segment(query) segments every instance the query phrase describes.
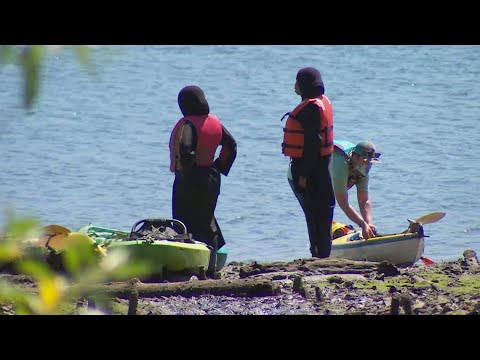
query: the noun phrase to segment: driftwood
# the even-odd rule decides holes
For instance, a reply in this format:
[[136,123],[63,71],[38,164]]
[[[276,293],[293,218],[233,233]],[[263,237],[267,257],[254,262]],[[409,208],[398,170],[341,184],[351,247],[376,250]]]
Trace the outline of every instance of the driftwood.
[[[83,293],[90,295],[88,296],[104,295],[126,299],[132,299],[132,293],[138,293],[138,297],[182,296],[186,297],[211,294],[209,295],[240,296],[252,297],[259,296],[271,296],[278,295],[280,291],[280,285],[274,282],[265,280],[239,279],[237,280],[212,280],[166,283],[159,283],[123,282],[89,286],[81,289]],[[133,294],[134,299],[136,294]]]
[[259,274],[285,272],[293,272],[297,271],[306,272],[314,272],[324,274],[366,274],[378,271],[379,267],[379,263],[373,262],[328,258],[324,259],[312,258],[307,258],[305,259],[299,259],[292,262],[276,262],[261,264],[256,262],[241,267],[239,274],[240,278],[247,278]]
[[475,251],[473,250],[465,250],[463,254],[464,258],[464,262],[468,267],[471,270],[477,269],[480,267],[478,259]]
[[406,294],[396,294],[392,296],[392,297],[390,309],[390,315],[399,315],[399,309],[401,305],[402,307],[405,315],[411,315],[413,314],[412,303],[412,298],[410,295]]
[[139,281],[135,281],[138,279],[134,279],[134,280],[130,282],[131,290],[130,288],[129,302],[128,315],[136,315],[137,313],[139,294],[137,287],[139,283]]

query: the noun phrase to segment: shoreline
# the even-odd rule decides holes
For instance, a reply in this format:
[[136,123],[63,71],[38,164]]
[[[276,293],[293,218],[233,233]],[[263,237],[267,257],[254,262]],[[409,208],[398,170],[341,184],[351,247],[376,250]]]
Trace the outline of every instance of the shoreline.
[[[62,314],[75,315],[89,313],[120,315],[134,314],[139,315],[404,315],[480,315],[480,265],[475,252],[467,249],[459,260],[400,268],[386,262],[379,263],[338,259],[326,259],[306,258],[285,262],[280,261],[267,263],[249,262],[231,262],[218,272],[217,279],[203,280],[196,275],[173,278],[159,282],[142,282],[138,281],[107,283],[98,286],[97,293],[107,294],[110,299],[108,308],[99,309],[85,298],[73,301],[61,311]],[[0,278],[7,279],[17,287],[36,292],[36,284],[24,275],[1,274]],[[5,314],[15,315],[14,305],[5,301],[0,304],[0,310]]]

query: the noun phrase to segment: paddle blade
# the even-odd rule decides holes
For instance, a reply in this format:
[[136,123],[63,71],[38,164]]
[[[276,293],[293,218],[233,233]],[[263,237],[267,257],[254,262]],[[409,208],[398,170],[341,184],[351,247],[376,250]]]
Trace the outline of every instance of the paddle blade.
[[56,238],[62,238],[66,236],[71,232],[68,228],[58,225],[52,224],[54,225],[43,226],[45,227],[41,228],[39,236],[35,238],[27,240],[27,243],[32,246],[39,246],[43,247],[50,243],[51,239]]
[[82,233],[76,232],[71,232],[67,234],[58,234],[53,237],[50,241],[48,245],[53,249],[57,251],[62,251],[68,248],[77,244],[81,244],[94,245],[94,250],[102,256],[106,256],[106,251],[104,247],[97,245],[95,241],[87,235]]
[[56,224],[52,225],[44,226],[42,229],[42,233],[46,235],[52,235],[50,236],[61,234],[67,234],[71,232],[68,228],[58,225],[54,225]]
[[442,219],[446,214],[445,212],[434,212],[429,214],[428,214],[421,217],[415,220],[415,222],[421,223],[422,225],[434,223]]
[[422,257],[420,258],[425,265],[432,265],[436,263],[434,261],[430,259],[425,257]]

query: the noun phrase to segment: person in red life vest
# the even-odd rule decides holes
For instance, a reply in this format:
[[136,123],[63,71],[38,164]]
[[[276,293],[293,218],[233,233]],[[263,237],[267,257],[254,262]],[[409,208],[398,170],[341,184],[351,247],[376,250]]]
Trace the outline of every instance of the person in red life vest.
[[[172,212],[173,218],[181,221],[186,225],[188,232],[192,234],[193,239],[203,242],[212,247],[210,263],[207,275],[212,277],[215,271],[216,251],[226,244],[214,214],[221,185],[221,174],[227,176],[236,157],[237,151],[236,141],[221,123],[218,117],[210,113],[209,105],[202,89],[196,86],[186,86],[178,93],[178,103],[183,116],[177,123],[172,131],[169,144],[170,152],[170,171],[175,173],[172,194]],[[218,146],[222,146],[218,158],[214,159]]]
[[331,171],[331,161],[333,149],[333,108],[328,98],[324,95],[325,89],[320,73],[316,68],[308,67],[299,70],[296,77],[295,90],[296,94],[301,96],[302,101],[293,111],[283,115],[288,117],[285,125],[282,149],[283,154],[291,158],[289,166],[289,183],[304,212],[310,241],[310,252],[313,257],[325,258],[330,257],[332,237],[332,224],[335,202]]

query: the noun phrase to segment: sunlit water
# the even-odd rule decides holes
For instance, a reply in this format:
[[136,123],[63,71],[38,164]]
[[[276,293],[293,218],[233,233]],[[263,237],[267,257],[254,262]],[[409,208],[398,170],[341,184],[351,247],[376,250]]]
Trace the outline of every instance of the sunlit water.
[[[0,151],[1,155],[0,203],[4,209],[14,207],[19,215],[35,215],[44,225],[54,223],[76,229],[89,223],[128,230],[137,220],[148,217],[170,217],[173,175],[168,170],[168,140],[172,127],[181,116],[177,103],[177,94],[183,86],[195,84],[204,89],[212,112],[218,116],[237,140],[238,156],[228,177],[223,177],[216,215],[227,242],[230,260],[290,260],[310,255],[305,218],[286,180],[288,159],[281,154],[282,130],[281,116],[298,104],[299,98],[293,91],[296,72],[304,66],[314,66],[321,70],[328,95],[334,106],[335,137],[356,142],[365,139],[372,140],[382,153],[382,163],[372,169],[370,194],[373,202],[374,221],[380,232],[399,232],[407,229],[408,221],[434,211],[444,211],[448,215],[437,223],[427,225],[425,255],[436,261],[457,259],[467,247],[480,251],[480,193],[477,148],[480,144],[480,46],[222,46],[105,46],[93,49],[94,73],[85,72],[69,49],[50,54],[42,71],[40,96],[33,110],[26,111],[22,106],[22,79],[20,70],[14,65],[0,65]],[[336,220],[350,223],[338,206],[335,211]],[[349,197],[357,207],[353,189]],[[6,218],[3,212],[0,220],[4,223]]]

